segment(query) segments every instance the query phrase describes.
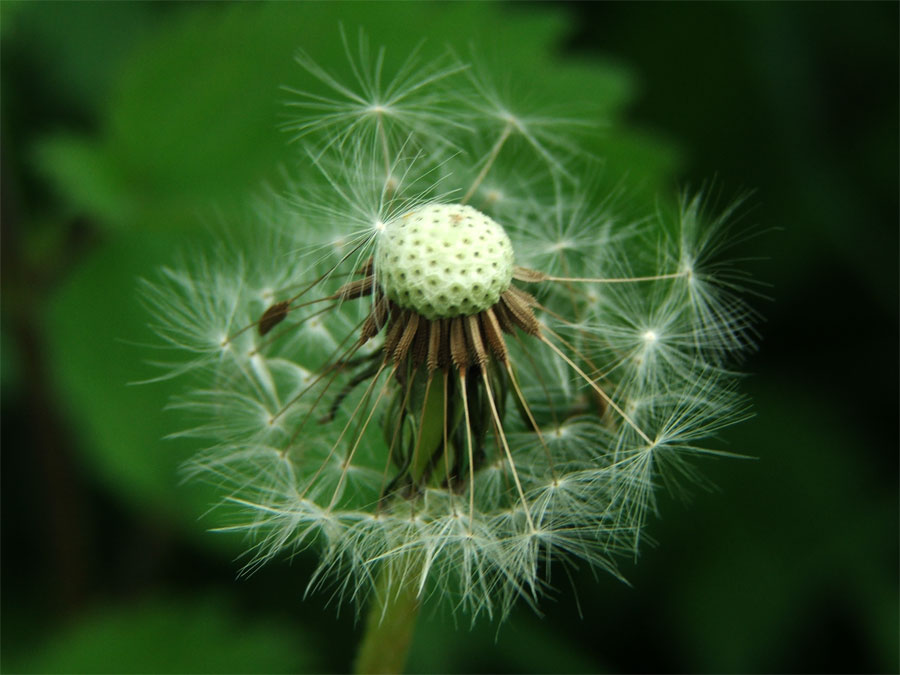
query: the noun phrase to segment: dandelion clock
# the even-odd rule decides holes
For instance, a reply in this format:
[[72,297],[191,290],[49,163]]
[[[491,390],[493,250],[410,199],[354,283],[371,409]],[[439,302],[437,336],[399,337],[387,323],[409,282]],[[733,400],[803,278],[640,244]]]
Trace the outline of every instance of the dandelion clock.
[[261,207],[250,244],[224,243],[214,256],[190,255],[143,286],[156,331],[174,355],[165,374],[184,378],[187,392],[173,403],[195,422],[181,434],[202,440],[187,472],[220,486],[222,502],[212,515],[218,529],[245,532],[251,545],[246,569],[308,547],[320,557],[310,588],[325,585],[345,601],[369,606],[366,633],[356,667],[361,671],[401,670],[417,610],[433,596],[467,618],[505,615],[516,601],[537,605],[552,567],[581,562],[616,574],[616,557],[636,554],[658,487],[693,480],[697,455],[720,454],[703,441],[747,415],[732,366],[748,344],[753,313],[741,295],[747,279],[727,261],[730,213],[709,215],[701,195],[685,196],[671,213],[650,204],[642,221],[617,217],[595,179],[603,163],[581,150],[580,136],[595,133],[589,121],[518,107],[504,97],[492,74],[452,56],[429,62],[413,54],[393,71],[362,36],[346,44],[351,78],[342,78],[304,54],[297,59],[318,84],[308,91],[291,91],[289,132],[303,161],[288,190]]

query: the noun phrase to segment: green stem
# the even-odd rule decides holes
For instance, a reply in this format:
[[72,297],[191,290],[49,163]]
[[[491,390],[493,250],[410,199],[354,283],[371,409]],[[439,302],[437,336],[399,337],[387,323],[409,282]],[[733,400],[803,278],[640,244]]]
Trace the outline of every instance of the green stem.
[[[387,560],[382,564],[366,622],[363,636],[355,664],[355,673],[402,673],[411,644],[421,601],[419,593],[422,569],[422,563],[417,553],[411,553],[398,560]],[[408,412],[418,424],[413,447],[406,450],[411,454],[408,477],[418,485],[427,479],[424,475],[433,455],[441,446],[444,433],[444,394],[442,386],[435,386],[430,372],[425,383],[411,374],[412,396],[406,396]],[[405,506],[401,503],[394,506]]]
[[403,671],[412,639],[420,604],[417,575],[411,574],[398,578],[395,569],[385,566],[381,571],[375,595],[367,617],[365,629],[355,665],[355,672],[359,674],[378,673],[388,673],[399,674]]

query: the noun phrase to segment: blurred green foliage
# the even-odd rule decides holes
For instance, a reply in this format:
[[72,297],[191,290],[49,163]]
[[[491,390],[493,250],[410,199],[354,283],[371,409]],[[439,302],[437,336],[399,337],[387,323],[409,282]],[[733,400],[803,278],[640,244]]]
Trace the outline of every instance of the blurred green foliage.
[[260,673],[290,673],[315,669],[311,645],[288,627],[274,622],[250,622],[221,599],[205,598],[139,600],[126,607],[99,607],[87,613],[44,648],[18,664],[14,662],[11,670],[44,673]]
[[274,563],[250,579],[235,580],[242,543],[205,533],[201,515],[215,497],[201,486],[178,486],[178,466],[191,452],[188,443],[160,440],[179,425],[163,408],[178,384],[129,385],[156,375],[146,314],[137,300],[136,279],[171,261],[176,249],[207,244],[220,224],[251,224],[247,200],[300,158],[278,125],[287,119],[282,86],[304,87],[304,75],[291,56],[300,47],[327,65],[344,62],[337,26],[360,27],[398,59],[424,39],[423,59],[448,49],[480,55],[551,103],[572,103],[596,116],[600,131],[589,149],[606,158],[600,189],[629,186],[621,201],[640,214],[675,196],[678,186],[715,176],[725,196],[756,187],[748,219],[762,234],[744,246],[759,278],[773,284],[761,352],[749,362],[758,416],[724,439],[758,461],[712,463],[703,468],[722,491],[696,495],[690,508],[667,503],[650,531],[659,544],[625,572],[633,586],[585,574],[553,576],[556,598],[542,604],[543,618],[522,607],[500,628],[425,611],[410,661],[412,671],[897,671],[897,360],[897,7],[893,5],[571,5],[359,3],[194,4],[0,3],[3,155],[2,375],[3,411],[3,669],[9,672],[279,672],[346,670],[359,629],[321,594],[302,600],[310,560]]

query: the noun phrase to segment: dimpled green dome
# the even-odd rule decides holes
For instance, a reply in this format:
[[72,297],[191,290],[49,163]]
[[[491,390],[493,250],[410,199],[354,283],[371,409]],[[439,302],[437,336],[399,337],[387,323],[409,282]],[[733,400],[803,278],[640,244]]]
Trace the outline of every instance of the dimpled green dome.
[[387,297],[402,307],[414,310],[428,319],[447,318],[478,313],[494,305],[511,283],[514,257],[511,242],[501,225],[470,206],[455,204],[429,204],[415,209],[385,224],[377,245],[375,257],[375,276]]

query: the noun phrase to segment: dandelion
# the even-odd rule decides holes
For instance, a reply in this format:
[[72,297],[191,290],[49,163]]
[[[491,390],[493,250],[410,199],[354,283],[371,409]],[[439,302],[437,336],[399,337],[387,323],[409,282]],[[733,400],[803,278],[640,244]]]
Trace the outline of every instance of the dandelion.
[[679,213],[630,223],[614,216],[612,195],[599,194],[588,177],[596,174],[595,161],[576,149],[584,125],[537,111],[519,117],[486,78],[451,57],[429,64],[412,55],[392,76],[385,71],[385,55],[360,38],[357,50],[345,39],[352,78],[343,81],[303,54],[298,61],[322,87],[292,94],[296,117],[290,124],[307,167],[286,194],[260,210],[253,242],[228,246],[207,257],[189,257],[144,287],[157,332],[176,355],[165,374],[192,377],[195,388],[172,404],[198,420],[180,435],[203,439],[206,447],[189,465],[189,472],[223,486],[222,530],[245,532],[252,543],[248,570],[283,552],[315,547],[321,560],[309,588],[329,583],[339,597],[360,603],[371,597],[373,609],[360,663],[370,664],[379,629],[434,593],[468,616],[504,616],[517,599],[534,605],[547,587],[550,562],[582,561],[615,574],[618,554],[635,554],[658,487],[695,481],[694,456],[722,454],[701,442],[747,415],[729,361],[750,343],[751,308],[740,298],[745,281],[721,260],[728,218],[706,219],[701,196],[685,198]]

